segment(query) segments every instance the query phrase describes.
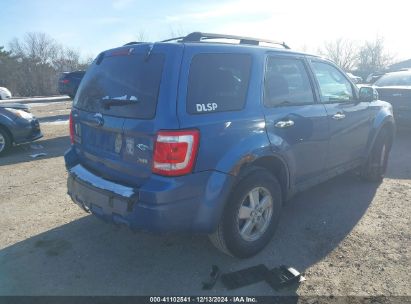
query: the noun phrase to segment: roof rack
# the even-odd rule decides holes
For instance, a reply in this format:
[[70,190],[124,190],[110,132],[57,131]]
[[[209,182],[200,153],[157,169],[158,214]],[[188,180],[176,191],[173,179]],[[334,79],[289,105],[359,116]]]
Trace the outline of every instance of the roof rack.
[[203,40],[214,39],[224,39],[239,40],[241,45],[242,44],[255,45],[259,45],[261,42],[271,44],[280,45],[286,49],[291,49],[285,42],[280,42],[271,40],[240,36],[220,34],[207,33],[197,32],[192,32],[186,36],[173,38],[161,41],[162,42],[178,41],[179,42],[199,42]]

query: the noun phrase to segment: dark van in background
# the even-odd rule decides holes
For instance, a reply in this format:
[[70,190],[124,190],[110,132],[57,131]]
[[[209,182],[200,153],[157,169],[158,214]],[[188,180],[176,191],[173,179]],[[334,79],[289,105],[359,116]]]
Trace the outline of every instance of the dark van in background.
[[68,95],[73,99],[77,91],[81,81],[85,74],[85,71],[76,71],[72,72],[67,72],[61,73],[61,74],[58,81],[58,90],[60,94],[64,95]]

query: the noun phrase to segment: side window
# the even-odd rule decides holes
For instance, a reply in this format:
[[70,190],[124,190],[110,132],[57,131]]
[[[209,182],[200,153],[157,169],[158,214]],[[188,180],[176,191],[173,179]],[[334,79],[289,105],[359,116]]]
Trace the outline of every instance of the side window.
[[314,97],[307,72],[302,61],[298,59],[293,59],[273,57],[269,57],[266,66],[264,89],[264,104],[268,107],[291,104],[309,104],[314,102]]
[[186,109],[189,114],[201,114],[213,112],[232,111],[243,109],[245,103],[249,81],[251,65],[251,56],[247,54],[199,54],[194,57],[191,63],[188,83]]
[[314,72],[319,84],[321,97],[321,101],[326,103],[329,102],[344,102],[352,100],[354,95],[353,93],[353,89],[350,82],[346,78],[338,69],[329,64],[321,62],[313,61],[312,64]]

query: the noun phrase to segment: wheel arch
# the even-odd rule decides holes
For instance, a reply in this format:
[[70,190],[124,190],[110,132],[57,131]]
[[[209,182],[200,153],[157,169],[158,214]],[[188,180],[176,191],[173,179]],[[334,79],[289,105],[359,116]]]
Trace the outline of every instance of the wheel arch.
[[266,169],[272,176],[276,177],[281,187],[283,202],[287,199],[290,193],[290,176],[289,169],[285,161],[280,156],[276,155],[266,155],[256,158],[242,164],[238,171],[237,175],[237,182],[241,180],[245,176],[257,168],[261,168]]
[[14,139],[13,135],[9,129],[4,123],[3,125],[0,121],[0,129],[4,130],[8,135],[12,143],[14,143]]
[[386,129],[388,133],[389,131],[390,139],[390,145],[392,145],[395,136],[396,130],[395,122],[392,116],[384,116],[384,117],[380,119],[375,121],[371,134],[367,147],[367,157],[369,156],[375,143],[375,142],[380,134]]

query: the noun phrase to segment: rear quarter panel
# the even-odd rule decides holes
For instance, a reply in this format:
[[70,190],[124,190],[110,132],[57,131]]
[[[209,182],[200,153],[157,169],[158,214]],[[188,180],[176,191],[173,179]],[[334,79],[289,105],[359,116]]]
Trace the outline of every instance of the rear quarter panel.
[[[255,51],[246,47],[239,47],[235,48],[222,45],[217,48],[204,45],[200,47],[194,46],[186,47],[181,67],[181,74],[179,87],[177,108],[181,128],[197,128],[200,132],[200,143],[195,170],[197,172],[209,170],[214,170],[235,175],[243,163],[249,162],[261,156],[270,154],[270,147],[265,128],[265,122],[262,110],[259,105],[261,97],[261,81],[263,73],[263,56],[258,56]],[[190,65],[193,57],[200,53],[244,53],[252,55],[252,63],[249,86],[245,106],[241,111],[231,111],[200,114],[189,114],[186,110],[186,102]]]

